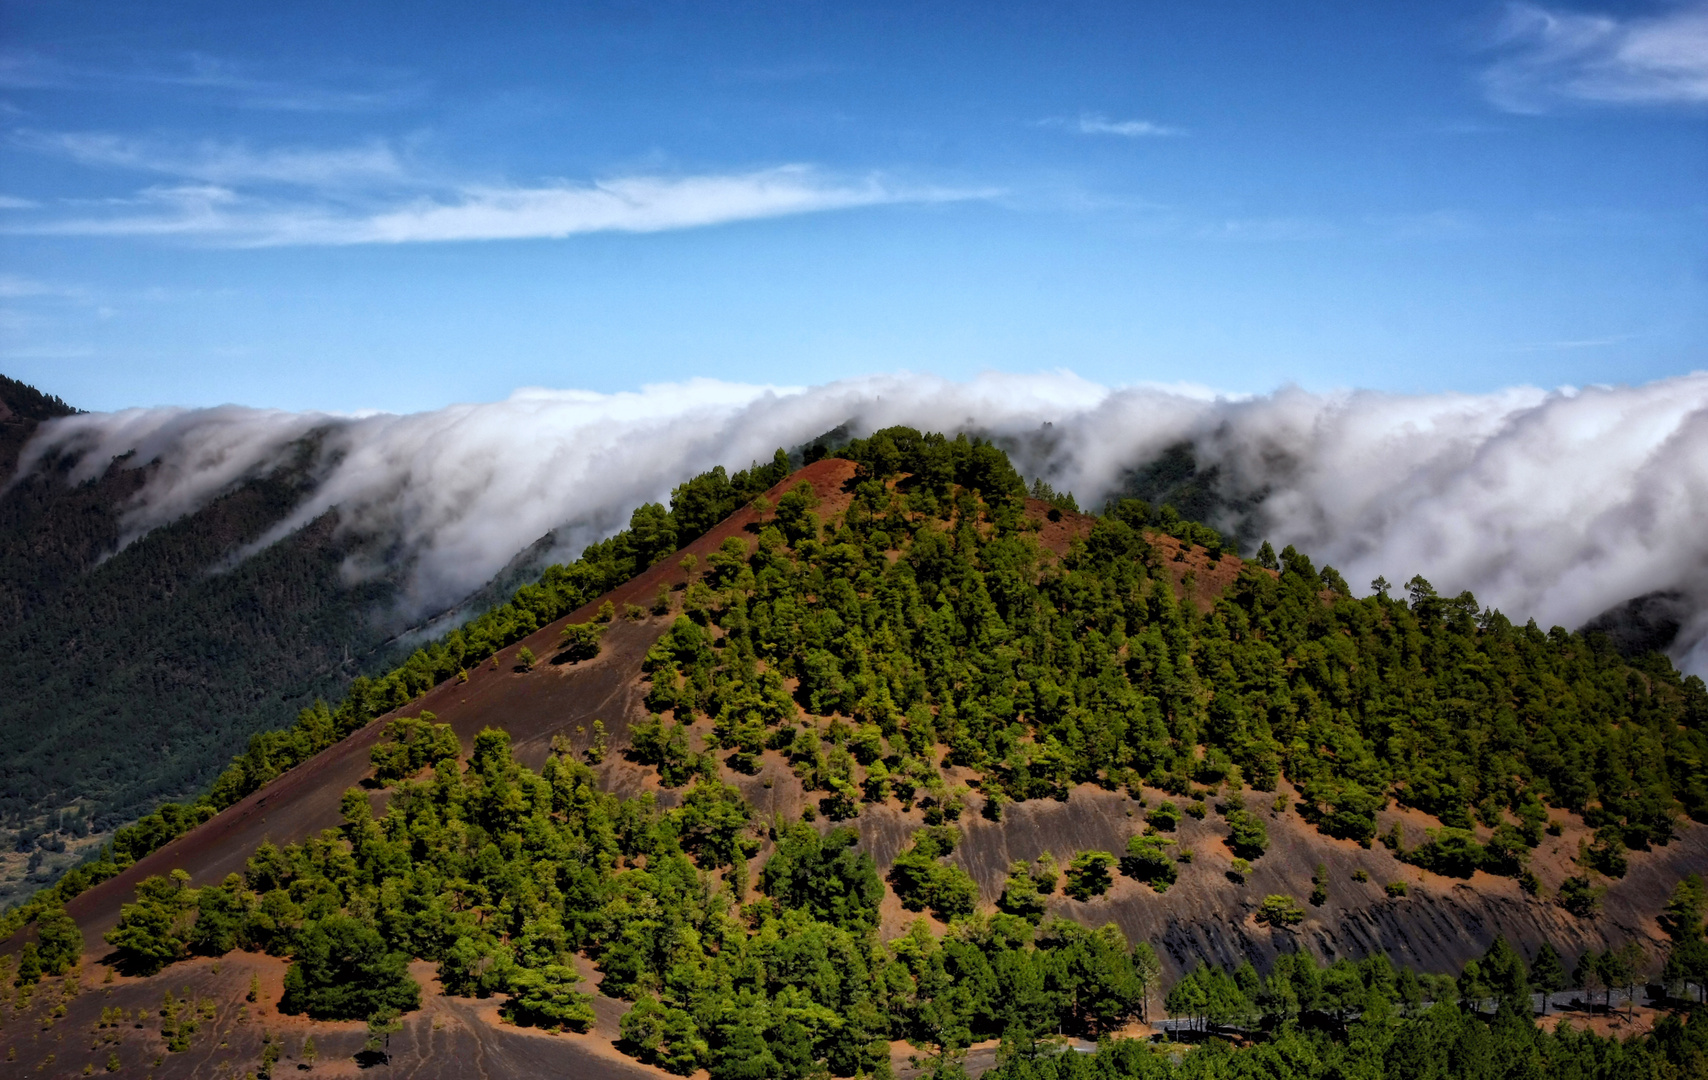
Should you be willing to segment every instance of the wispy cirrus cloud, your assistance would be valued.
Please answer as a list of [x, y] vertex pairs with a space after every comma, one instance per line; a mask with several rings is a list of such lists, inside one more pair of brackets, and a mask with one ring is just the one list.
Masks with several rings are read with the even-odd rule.
[[1626, 343], [1641, 336], [1636, 331], [1588, 338], [1568, 339], [1521, 343], [1505, 347], [1504, 352], [1545, 352], [1603, 348]]
[[688, 175], [628, 175], [579, 182], [568, 180], [532, 183], [474, 182], [447, 177], [379, 139], [338, 147], [258, 147], [243, 141], [176, 141], [94, 132], [19, 132], [8, 140], [14, 148], [68, 159], [92, 168], [154, 173], [172, 179], [121, 196], [43, 204], [18, 199], [6, 231], [14, 234], [173, 237], [224, 246], [336, 245], [553, 238], [596, 232], [653, 232], [894, 203], [930, 203], [992, 197], [997, 192], [902, 184], [878, 174], [848, 178], [799, 164], [741, 172]]
[[408, 73], [374, 68], [319, 73], [300, 79], [271, 78], [243, 64], [194, 52], [178, 58], [174, 64], [153, 67], [137, 78], [164, 86], [216, 93], [244, 108], [299, 112], [367, 112], [393, 109], [416, 102], [427, 93], [426, 82]]
[[1205, 224], [1198, 229], [1198, 236], [1210, 240], [1249, 243], [1269, 243], [1320, 240], [1338, 236], [1342, 230], [1334, 224], [1323, 220], [1293, 217], [1227, 219]]
[[27, 298], [63, 298], [82, 299], [86, 297], [87, 290], [77, 287], [60, 285], [14, 274], [0, 274], [0, 300], [7, 300]]
[[451, 202], [428, 200], [370, 217], [362, 224], [357, 242], [406, 242], [567, 236], [579, 233], [611, 231], [650, 232], [889, 203], [944, 201], [968, 197], [975, 193], [897, 188], [875, 177], [853, 183], [828, 179], [801, 165], [741, 174], [693, 176], [676, 178], [626, 177], [589, 184], [523, 188], [480, 188], [468, 190]]
[[371, 68], [315, 72], [299, 78], [278, 78], [248, 65], [201, 53], [186, 53], [163, 57], [127, 57], [111, 63], [68, 61], [25, 50], [0, 51], [0, 88], [31, 90], [113, 90], [141, 87], [175, 90], [236, 108], [299, 112], [366, 112], [393, 109], [416, 102], [426, 94], [426, 83], [409, 73]]
[[290, 201], [250, 195], [219, 183], [152, 187], [127, 200], [107, 200], [76, 215], [21, 222], [9, 229], [15, 233], [100, 236], [176, 236], [229, 246], [337, 245], [554, 238], [597, 232], [653, 232], [885, 204], [942, 202], [991, 197], [995, 191], [902, 186], [875, 175], [857, 181], [827, 176], [808, 166], [793, 165], [751, 172], [689, 176], [628, 176], [577, 184], [568, 182], [539, 185], [467, 185], [399, 203], [327, 199]]
[[316, 187], [329, 187], [403, 180], [407, 176], [403, 161], [388, 143], [379, 139], [352, 146], [328, 148], [290, 147], [259, 150], [245, 143], [215, 140], [176, 143], [99, 133], [50, 133], [20, 131], [11, 140], [21, 148], [67, 158], [84, 165], [150, 172], [216, 184], [269, 183]]
[[1486, 95], [1496, 106], [1514, 113], [1539, 113], [1566, 101], [1621, 105], [1708, 105], [1708, 3], [1695, 2], [1650, 17], [1625, 17], [1562, 11], [1528, 3], [1510, 4], [1494, 44], [1505, 53], [1482, 73]]
[[1041, 126], [1065, 129], [1082, 135], [1111, 136], [1130, 138], [1169, 137], [1186, 134], [1184, 129], [1143, 119], [1113, 120], [1097, 113], [1083, 113], [1077, 118], [1052, 118], [1039, 122]]
[[17, 50], [2, 50], [0, 54], [0, 88], [11, 89], [58, 89], [70, 87], [73, 82], [72, 70], [62, 63], [33, 52]]

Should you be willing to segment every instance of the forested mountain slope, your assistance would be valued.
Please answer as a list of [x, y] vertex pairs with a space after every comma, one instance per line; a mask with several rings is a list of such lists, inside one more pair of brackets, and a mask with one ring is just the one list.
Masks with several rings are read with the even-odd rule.
[[[336, 511], [242, 559], [230, 558], [293, 512], [314, 486], [312, 437], [300, 444], [294, 465], [246, 478], [205, 507], [120, 548], [122, 511], [155, 466], [119, 458], [83, 484], [66, 482], [75, 461], [55, 459], [21, 477], [14, 475], [21, 450], [39, 423], [75, 411], [23, 384], [0, 378], [0, 649], [8, 658], [8, 684], [0, 709], [0, 907], [43, 885], [164, 799], [182, 799], [203, 791], [255, 733], [281, 728], [316, 698], [341, 699], [356, 677], [382, 673], [410, 655], [395, 639], [410, 628], [393, 604], [397, 570], [351, 583], [344, 564], [354, 555], [368, 566], [389, 566], [381, 538], [342, 528]], [[672, 509], [648, 508], [636, 552], [593, 588], [600, 592], [715, 524], [738, 503], [787, 473], [787, 462], [757, 469], [754, 489], [736, 489], [721, 469], [680, 487]], [[475, 617], [495, 601], [485, 589], [458, 606]], [[529, 563], [509, 576], [511, 587], [541, 573]]]
[[14, 476], [20, 450], [39, 423], [73, 410], [13, 380], [0, 380], [0, 559], [0, 654], [7, 657], [7, 693], [0, 696], [0, 825], [5, 831], [0, 901], [52, 878], [85, 848], [166, 798], [183, 797], [203, 788], [251, 733], [283, 725], [315, 697], [341, 696], [352, 676], [397, 662], [382, 646], [399, 628], [381, 618], [392, 585], [382, 578], [350, 588], [339, 568], [358, 540], [337, 536], [332, 516], [226, 569], [225, 556], [260, 536], [294, 507], [310, 480], [299, 469], [249, 479], [201, 510], [119, 549], [121, 510], [148, 472], [117, 461], [92, 481], [73, 486], [64, 480], [69, 461], [58, 460], [22, 479]]
[[[432, 961], [429, 1012], [488, 997], [511, 1025], [592, 1031], [565, 1068], [595, 1073], [599, 1040], [667, 1070], [781, 1076], [889, 1070], [900, 1038], [949, 1068], [971, 1041], [1001, 1037], [1010, 1076], [1043, 1075], [1038, 1040], [1061, 1030], [1099, 1036], [1157, 1011], [1166, 985], [1201, 961], [1294, 971], [1285, 994], [1254, 983], [1217, 1016], [1257, 1016], [1278, 1040], [1309, 1016], [1319, 1032], [1289, 1054], [1425, 1055], [1428, 1038], [1503, 1040], [1547, 1060], [1613, 1052], [1487, 1026], [1454, 1005], [1427, 1022], [1381, 1011], [1406, 998], [1388, 961], [1462, 977], [1429, 993], [1518, 1000], [1526, 960], [1550, 948], [1615, 969], [1701, 980], [1687, 875], [1704, 868], [1704, 687], [1654, 656], [1629, 664], [1599, 640], [1521, 625], [1412, 580], [1404, 597], [1355, 598], [1335, 573], [1292, 551], [1238, 557], [1158, 533], [1170, 516], [1130, 501], [1095, 519], [1031, 498], [994, 448], [897, 430], [859, 441], [765, 493], [670, 559], [652, 516], [500, 610], [334, 708], [305, 710], [292, 733], [260, 740], [220, 780], [222, 812], [69, 903], [74, 921], [116, 947], [106, 961], [136, 975], [244, 947], [291, 959], [279, 1004], [314, 1018], [380, 1016], [419, 1001], [406, 959]], [[371, 956], [359, 979], [327, 963], [342, 949]], [[1162, 1075], [1148, 1058], [1110, 1063], [1115, 1075]], [[1298, 950], [1337, 964], [1322, 976], [1297, 973]], [[1349, 1017], [1368, 1011], [1383, 1027], [1348, 1031]]]

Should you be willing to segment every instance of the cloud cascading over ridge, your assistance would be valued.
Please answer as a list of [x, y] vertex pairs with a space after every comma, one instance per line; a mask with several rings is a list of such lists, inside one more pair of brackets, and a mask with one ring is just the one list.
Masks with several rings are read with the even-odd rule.
[[137, 450], [120, 468], [158, 460], [159, 466], [123, 514], [128, 540], [197, 508], [242, 479], [276, 468], [303, 435], [320, 431], [319, 487], [269, 542], [336, 506], [345, 525], [395, 540], [415, 614], [439, 611], [485, 583], [525, 547], [555, 529], [559, 559], [620, 528], [640, 502], [664, 499], [673, 484], [716, 463], [736, 469], [847, 422], [862, 432], [898, 422], [933, 430], [982, 432], [1008, 441], [1023, 472], [1075, 491], [1083, 504], [1098, 505], [1133, 470], [1173, 447], [1188, 446], [1202, 469], [1215, 469], [1228, 499], [1254, 501], [1257, 527], [1278, 547], [1292, 543], [1360, 585], [1380, 574], [1398, 582], [1420, 572], [1445, 594], [1468, 590], [1515, 618], [1574, 627], [1631, 597], [1676, 592], [1685, 620], [1673, 654], [1689, 671], [1708, 672], [1708, 373], [1638, 386], [1551, 391], [1522, 387], [1484, 395], [1311, 394], [1294, 388], [1245, 399], [1163, 386], [1109, 389], [1061, 372], [1031, 376], [990, 375], [960, 383], [912, 375], [875, 376], [802, 389], [696, 381], [615, 394], [526, 389], [503, 401], [401, 416], [342, 417], [235, 408], [134, 410], [54, 420], [27, 449], [21, 468], [30, 470], [51, 452], [81, 455], [72, 483], [97, 474], [118, 455]]

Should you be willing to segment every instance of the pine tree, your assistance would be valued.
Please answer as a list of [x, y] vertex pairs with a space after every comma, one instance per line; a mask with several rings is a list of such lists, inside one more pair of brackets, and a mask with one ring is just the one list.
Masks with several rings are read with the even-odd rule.
[[41, 967], [44, 974], [56, 976], [63, 974], [76, 964], [84, 950], [84, 938], [76, 922], [62, 908], [54, 907], [37, 917], [37, 925]]
[[1328, 894], [1327, 888], [1328, 880], [1328, 872], [1325, 864], [1317, 863], [1312, 875], [1313, 889], [1308, 900], [1314, 906], [1320, 906], [1326, 902]]
[[1616, 985], [1625, 989], [1627, 997], [1628, 1017], [1634, 1015], [1634, 990], [1637, 983], [1641, 980], [1647, 957], [1642, 945], [1635, 941], [1629, 941], [1607, 954], [1604, 978], [1612, 985]]
[[1532, 987], [1543, 995], [1542, 1004], [1542, 1011], [1545, 1016], [1548, 1011], [1549, 996], [1566, 988], [1566, 973], [1558, 954], [1551, 944], [1544, 942], [1540, 947], [1535, 958], [1530, 967], [1529, 978]]
[[1523, 957], [1502, 936], [1497, 936], [1481, 960], [1482, 976], [1491, 992], [1499, 1001], [1501, 1007], [1521, 1011], [1523, 1015], [1528, 1015], [1530, 1006], [1530, 984]]
[[1674, 942], [1698, 941], [1703, 936], [1704, 914], [1708, 907], [1708, 892], [1701, 875], [1691, 874], [1682, 878], [1676, 886], [1660, 919], [1661, 926]]
[[364, 1045], [364, 1051], [380, 1054], [382, 1059], [389, 1062], [389, 1040], [392, 1034], [401, 1030], [403, 1026], [398, 1010], [389, 1006], [382, 1006], [367, 1018], [367, 1038]]
[[758, 1026], [751, 1023], [740, 1023], [726, 1037], [724, 1045], [719, 1049], [710, 1072], [714, 1080], [770, 1080], [782, 1074], [782, 1068]]
[[15, 982], [18, 986], [27, 987], [39, 981], [43, 973], [39, 948], [36, 942], [27, 942], [21, 950]]
[[1087, 901], [1106, 892], [1112, 881], [1110, 870], [1116, 862], [1115, 856], [1107, 852], [1094, 850], [1079, 853], [1071, 861], [1066, 874], [1067, 880], [1065, 891], [1069, 896], [1081, 901]]
[[776, 1029], [770, 1041], [770, 1048], [780, 1067], [780, 1075], [791, 1080], [799, 1080], [809, 1075], [814, 1069], [814, 1054], [812, 1042], [806, 1028], [798, 1021], [792, 1019], [786, 1021]]
[[1593, 950], [1586, 950], [1578, 959], [1572, 972], [1572, 984], [1575, 989], [1584, 990], [1588, 996], [1588, 1004], [1593, 1011], [1593, 993], [1603, 986], [1599, 962], [1600, 956]]
[[305, 1013], [316, 1019], [360, 1019], [387, 1009], [398, 1011], [419, 1007], [419, 987], [408, 972], [408, 957], [402, 953], [389, 951], [381, 935], [370, 925], [346, 915], [335, 914], [308, 925], [297, 942], [294, 961], [287, 972], [280, 1012]]
[[121, 966], [141, 974], [151, 974], [187, 955], [187, 934], [191, 917], [192, 897], [186, 887], [189, 880], [188, 874], [180, 868], [168, 876], [154, 875], [137, 884], [135, 903], [123, 905], [119, 924], [105, 935], [105, 939], [119, 954]]
[[608, 752], [608, 737], [605, 725], [602, 720], [596, 718], [593, 722], [591, 739], [584, 755], [587, 762], [594, 765], [600, 764]]

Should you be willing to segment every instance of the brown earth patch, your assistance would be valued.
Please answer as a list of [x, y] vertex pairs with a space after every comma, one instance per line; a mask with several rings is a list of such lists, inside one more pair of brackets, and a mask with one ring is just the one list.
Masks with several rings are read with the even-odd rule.
[[[264, 1035], [277, 1039], [283, 1052], [274, 1076], [347, 1077], [381, 1075], [430, 1080], [506, 1077], [555, 1077], [597, 1080], [662, 1080], [667, 1074], [626, 1058], [611, 1045], [624, 1004], [596, 998], [600, 1022], [589, 1034], [555, 1034], [507, 1025], [497, 1017], [497, 1001], [445, 997], [438, 986], [432, 964], [414, 963], [411, 971], [423, 987], [422, 1008], [404, 1017], [404, 1029], [390, 1037], [389, 1060], [378, 1073], [361, 1067], [356, 1056], [367, 1040], [365, 1023], [317, 1021], [279, 1014], [275, 1007], [281, 993], [285, 962], [259, 954], [233, 953], [216, 960], [201, 958], [174, 965], [155, 977], [104, 981], [105, 968], [94, 964], [74, 978], [46, 980], [27, 1009], [0, 1008], [0, 1075], [82, 1076], [87, 1065], [98, 1075], [107, 1075], [110, 1054], [119, 1058], [119, 1076], [149, 1075], [162, 1080], [197, 1077], [238, 1077], [255, 1072], [260, 1064]], [[177, 998], [212, 1003], [212, 1018], [201, 1018], [187, 1050], [171, 1052], [161, 1036], [161, 1004], [168, 990]], [[254, 1005], [244, 1001], [252, 975], [258, 975], [263, 989]], [[125, 1021], [103, 1026], [102, 1012], [124, 1009]], [[318, 1056], [311, 1069], [304, 1058], [305, 1040], [312, 1038]], [[50, 1014], [63, 1002], [66, 1012], [56, 1019]]]
[[1224, 553], [1212, 563], [1208, 549], [1200, 546], [1188, 545], [1165, 533], [1149, 532], [1146, 536], [1172, 580], [1178, 597], [1191, 603], [1204, 613], [1213, 609], [1215, 602], [1237, 579], [1245, 563], [1239, 557]]
[[[1236, 581], [1245, 562], [1236, 556], [1224, 554], [1212, 562], [1208, 548], [1187, 544], [1163, 532], [1145, 531], [1145, 538], [1155, 551], [1159, 565], [1169, 574], [1177, 599], [1191, 601], [1200, 611], [1209, 612], [1219, 597]], [[1066, 555], [1073, 540], [1088, 537], [1096, 520], [1093, 516], [1063, 511], [1055, 521], [1050, 520], [1050, 505], [1042, 500], [1027, 498], [1025, 515], [1037, 527], [1036, 538], [1042, 548], [1059, 558]]]
[[1025, 501], [1024, 516], [1033, 522], [1037, 530], [1035, 536], [1041, 547], [1059, 557], [1066, 555], [1074, 538], [1083, 539], [1089, 535], [1096, 518], [1090, 516], [1066, 511], [1060, 512], [1057, 520], [1050, 520], [1051, 505], [1041, 500], [1028, 497]]
[[1623, 1007], [1611, 1013], [1586, 1005], [1566, 1009], [1556, 1009], [1546, 1016], [1535, 1017], [1537, 1025], [1551, 1031], [1562, 1023], [1580, 1031], [1588, 1030], [1600, 1036], [1624, 1039], [1634, 1036], [1648, 1034], [1662, 1017], [1673, 1014], [1673, 1010], [1661, 1009], [1639, 1004], [1628, 1014]]

